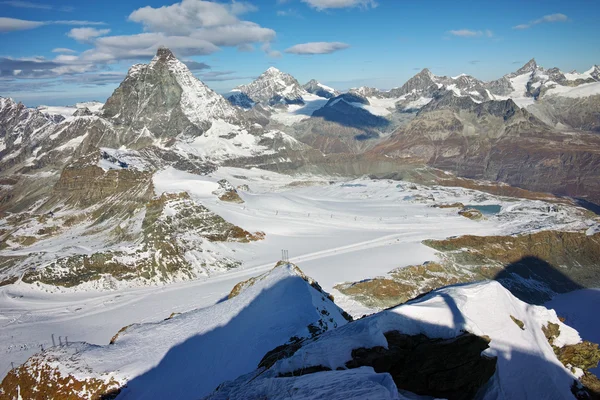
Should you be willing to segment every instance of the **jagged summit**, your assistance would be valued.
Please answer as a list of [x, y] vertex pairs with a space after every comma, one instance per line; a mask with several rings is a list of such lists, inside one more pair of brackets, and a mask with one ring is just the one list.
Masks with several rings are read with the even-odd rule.
[[304, 104], [302, 97], [307, 93], [292, 75], [285, 73], [274, 67], [270, 67], [255, 80], [249, 84], [238, 86], [235, 90], [243, 93], [256, 103], [260, 103], [273, 106], [279, 104]]
[[435, 76], [428, 68], [424, 68], [416, 75], [419, 76], [426, 76], [433, 77]]
[[520, 75], [533, 72], [538, 69], [538, 66], [536, 61], [533, 57], [532, 59], [528, 61], [525, 65], [516, 71], [516, 75]]
[[439, 85], [435, 80], [436, 76], [427, 68], [424, 69], [407, 81], [402, 87], [392, 90], [393, 95], [398, 97], [412, 93], [418, 93], [428, 97], [430, 97], [433, 92], [438, 89]]
[[265, 72], [265, 74], [276, 74], [281, 73], [281, 71], [275, 67], [271, 66]]
[[174, 55], [171, 50], [166, 47], [162, 46], [158, 48], [156, 56], [154, 58], [155, 60], [166, 61], [177, 58]]

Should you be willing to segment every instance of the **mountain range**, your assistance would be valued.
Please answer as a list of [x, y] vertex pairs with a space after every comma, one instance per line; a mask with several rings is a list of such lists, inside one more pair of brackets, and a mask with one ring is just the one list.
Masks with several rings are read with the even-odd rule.
[[[106, 102], [88, 102], [69, 107], [29, 107], [0, 96], [0, 293], [16, 317], [5, 325], [6, 333], [33, 310], [20, 314], [21, 297], [43, 314], [57, 312], [59, 325], [86, 313], [94, 317], [118, 302], [122, 308], [108, 323], [125, 320], [123, 308], [133, 312], [107, 345], [92, 341], [23, 344], [26, 363], [10, 369], [0, 387], [0, 398], [143, 398], [162, 397], [224, 399], [269, 398], [373, 398], [377, 399], [432, 398], [593, 398], [600, 385], [591, 371], [600, 359], [599, 349], [542, 304], [558, 295], [599, 284], [600, 220], [592, 211], [600, 201], [600, 67], [581, 73], [541, 68], [534, 60], [497, 80], [486, 83], [471, 76], [443, 77], [424, 69], [400, 87], [385, 91], [365, 86], [341, 92], [313, 80], [303, 85], [291, 75], [271, 67], [252, 82], [223, 97], [204, 84], [167, 48], [160, 48], [149, 64], [136, 64]], [[301, 263], [322, 262], [315, 270], [341, 256], [343, 277], [323, 273], [321, 285], [289, 261], [286, 249], [273, 269], [273, 251], [293, 246]], [[156, 320], [145, 316], [149, 307], [128, 307], [155, 295], [182, 306]], [[389, 260], [402, 258], [401, 268], [389, 271]], [[74, 306], [45, 306], [56, 298]], [[188, 283], [189, 297], [177, 294]], [[347, 244], [345, 236], [361, 239]]]

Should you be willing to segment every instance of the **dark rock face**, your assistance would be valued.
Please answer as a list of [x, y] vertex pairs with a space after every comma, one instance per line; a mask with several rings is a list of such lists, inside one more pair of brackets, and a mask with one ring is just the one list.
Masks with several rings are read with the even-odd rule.
[[387, 140], [369, 151], [374, 154], [384, 154], [402, 159], [412, 157], [437, 168], [448, 170], [466, 178], [483, 179], [503, 182], [530, 190], [577, 197], [588, 196], [591, 201], [600, 202], [600, 138], [591, 134], [566, 135], [555, 131], [526, 110], [518, 108], [512, 100], [477, 103], [466, 97], [457, 97], [448, 92], [438, 97], [424, 107], [406, 127], [401, 128]]
[[393, 89], [389, 92], [391, 97], [397, 97], [408, 94], [414, 91], [416, 92], [423, 93], [425, 95], [432, 93], [439, 88], [434, 80], [434, 75], [428, 70], [430, 69], [425, 68], [420, 72], [407, 81], [403, 86], [397, 89]]
[[72, 163], [63, 169], [59, 180], [53, 190], [56, 196], [70, 204], [78, 204], [82, 206], [89, 206], [100, 202], [111, 196], [128, 192], [131, 198], [134, 193], [143, 201], [147, 201], [153, 196], [152, 173], [125, 169], [105, 171], [96, 165], [100, 153], [96, 153]]
[[340, 94], [339, 92], [335, 91], [330, 91], [326, 90], [321, 86], [320, 86], [319, 82], [314, 79], [303, 85], [304, 90], [312, 94], [325, 98], [329, 99], [334, 97]]
[[255, 104], [255, 103], [249, 96], [242, 92], [237, 92], [227, 97], [227, 99], [232, 105], [246, 109], [251, 109]]
[[395, 331], [384, 333], [388, 343], [388, 349], [377, 347], [368, 349], [362, 348], [352, 350], [352, 360], [345, 365], [349, 368], [356, 368], [364, 366], [372, 366], [377, 373], [386, 372], [391, 374], [397, 387], [402, 390], [406, 390], [418, 394], [453, 400], [472, 399], [492, 376], [496, 369], [496, 359], [480, 355], [483, 351], [489, 347], [489, 340], [467, 333], [451, 340], [431, 339], [423, 335], [411, 336]]

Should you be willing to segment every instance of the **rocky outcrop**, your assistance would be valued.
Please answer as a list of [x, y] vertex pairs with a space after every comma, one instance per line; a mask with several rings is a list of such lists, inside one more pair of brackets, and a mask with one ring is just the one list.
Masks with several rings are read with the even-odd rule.
[[[62, 373], [59, 367], [52, 363], [56, 358], [54, 349], [49, 349], [44, 353], [31, 357], [23, 365], [8, 372], [0, 386], [0, 398], [7, 399], [25, 399], [38, 400], [54, 398], [69, 400], [79, 400], [83, 399], [96, 400], [108, 400], [115, 399], [121, 391], [121, 384], [113, 379], [83, 378]], [[75, 345], [69, 349], [75, 351]]]
[[584, 232], [572, 232], [542, 231], [528, 235], [508, 236], [464, 236], [442, 240], [426, 240], [425, 244], [441, 252], [442, 261], [395, 269], [385, 276], [358, 282], [338, 284], [336, 289], [369, 307], [379, 309], [395, 306], [437, 288], [453, 284], [478, 281], [484, 279], [496, 279], [511, 291], [517, 297], [530, 303], [540, 304], [549, 300], [554, 294], [567, 292], [585, 287], [597, 287], [600, 283], [600, 234], [589, 235]]
[[113, 169], [106, 171], [97, 165], [100, 158], [100, 151], [80, 159], [64, 168], [57, 183], [54, 187], [54, 196], [58, 198], [57, 202], [62, 201], [74, 205], [78, 205], [83, 208], [103, 202], [113, 196], [127, 192], [130, 200], [134, 194], [143, 201], [148, 201], [153, 196], [152, 171], [141, 171], [126, 168], [118, 169]]
[[496, 359], [481, 354], [489, 347], [490, 338], [484, 338], [468, 333], [449, 340], [431, 339], [424, 335], [410, 336], [397, 331], [385, 332], [388, 347], [360, 348], [352, 349], [352, 360], [346, 363], [346, 368], [356, 368], [364, 366], [372, 366], [377, 373], [387, 372], [391, 374], [398, 389], [407, 391], [420, 395], [453, 400], [472, 399], [494, 374], [496, 367]]
[[[50, 285], [68, 287], [74, 287], [80, 284], [111, 280], [124, 281], [137, 281], [141, 284], [150, 283], [169, 282], [195, 278], [218, 270], [235, 268], [239, 265], [238, 261], [209, 249], [204, 249], [203, 241], [214, 242], [234, 242], [245, 243], [264, 239], [264, 232], [251, 233], [226, 221], [203, 206], [195, 203], [186, 192], [175, 194], [165, 194], [146, 203], [142, 214], [141, 237], [127, 237], [125, 232], [121, 232], [118, 225], [113, 232], [120, 240], [137, 240], [139, 245], [128, 251], [104, 251], [59, 258], [40, 269], [26, 272], [23, 277], [23, 281], [29, 283], [39, 282]], [[113, 203], [103, 214], [96, 212], [100, 220], [114, 217], [117, 212]], [[137, 214], [139, 210], [126, 210]], [[123, 207], [132, 205], [126, 202]], [[113, 197], [111, 204], [117, 200]]]
[[218, 190], [212, 193], [218, 196], [219, 200], [227, 202], [238, 203], [244, 203], [244, 201], [239, 195], [236, 189], [227, 180], [223, 179], [217, 182], [221, 186]]

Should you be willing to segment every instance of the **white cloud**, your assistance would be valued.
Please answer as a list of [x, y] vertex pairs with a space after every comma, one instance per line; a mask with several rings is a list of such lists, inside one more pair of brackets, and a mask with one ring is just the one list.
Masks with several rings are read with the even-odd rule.
[[237, 16], [250, 11], [255, 11], [256, 7], [248, 3], [242, 2], [233, 2], [230, 4], [223, 4], [210, 1], [200, 0], [183, 0], [182, 2], [171, 5], [158, 8], [147, 6], [134, 11], [129, 15], [129, 20], [142, 24], [146, 30], [150, 31], [176, 35], [183, 35], [190, 34], [200, 28], [208, 28], [238, 25], [240, 21]]
[[269, 42], [274, 39], [276, 35], [274, 30], [262, 27], [255, 23], [247, 21], [240, 21], [236, 24], [205, 28], [201, 28], [190, 34], [192, 37], [205, 40], [210, 42], [217, 46], [237, 46], [249, 43], [264, 42]]
[[[269, 57], [281, 57], [282, 53], [271, 48], [271, 43], [276, 37], [276, 31], [244, 19], [240, 16], [258, 10], [252, 3], [240, 1], [181, 0], [174, 4], [162, 7], [145, 7], [134, 10], [129, 16], [129, 20], [140, 24], [145, 32], [129, 35], [107, 36], [111, 30], [91, 27], [102, 23], [83, 21], [29, 21], [6, 18], [0, 18], [0, 32], [17, 30], [30, 29], [49, 24], [78, 25], [83, 27], [71, 29], [67, 35], [75, 40], [92, 45], [90, 49], [77, 54], [69, 49], [62, 48], [54, 49], [54, 53], [59, 53], [54, 60], [39, 59], [33, 60], [4, 60], [0, 73], [6, 74], [7, 79], [11, 79], [15, 70], [25, 70], [20, 77], [35, 78], [67, 77], [82, 74], [96, 73], [107, 66], [121, 60], [140, 60], [152, 58], [160, 46], [168, 47], [180, 58], [212, 54], [224, 47], [234, 47], [241, 51], [252, 51], [255, 45], [260, 45]], [[209, 67], [198, 62], [191, 64], [192, 68], [199, 70]], [[208, 76], [216, 80], [232, 79], [227, 75]], [[114, 79], [114, 76], [98, 75], [97, 78], [103, 80]]]
[[24, 58], [12, 58], [10, 57], [0, 58], [0, 76], [5, 78], [16, 76], [21, 79], [34, 78], [54, 78], [65, 75], [78, 74], [95, 70], [96, 66], [89, 63], [82, 63], [77, 56], [61, 54], [53, 60], [49, 60], [42, 57]]
[[99, 29], [87, 27], [81, 28], [74, 28], [70, 30], [66, 35], [70, 37], [81, 43], [86, 43], [95, 38], [106, 35], [106, 34], [110, 33], [110, 29]]
[[44, 25], [44, 22], [36, 21], [30, 21], [12, 18], [0, 17], [0, 32], [5, 32], [34, 29], [38, 27]]
[[76, 51], [71, 49], [65, 48], [56, 48], [51, 51], [54, 53], [76, 53]]
[[477, 30], [462, 29], [458, 30], [450, 30], [448, 33], [454, 36], [461, 37], [469, 38], [476, 37], [493, 37], [494, 35], [492, 31], [490, 30]]
[[89, 25], [92, 26], [97, 26], [106, 25], [106, 23], [104, 22], [98, 22], [82, 20], [61, 20], [57, 21], [46, 21], [45, 24], [56, 24], [61, 25], [82, 26]]
[[56, 8], [53, 5], [49, 4], [35, 3], [27, 1], [15, 0], [8, 1], [1, 1], [0, 3], [5, 5], [17, 8], [39, 9], [46, 10], [51, 10], [56, 9], [60, 11], [73, 11], [73, 7], [65, 6], [60, 7]]
[[[251, 51], [254, 43], [269, 43], [276, 37], [275, 31], [252, 22], [239, 19], [240, 15], [257, 10], [255, 6], [247, 2], [235, 1], [224, 3], [202, 0], [184, 0], [171, 5], [155, 8], [148, 6], [134, 10], [128, 20], [140, 23], [144, 27], [145, 33], [119, 36], [104, 36], [109, 32], [103, 29], [83, 28], [69, 31], [69, 36], [79, 41], [94, 44], [93, 48], [82, 53], [80, 57], [82, 62], [109, 63], [120, 60], [147, 58], [152, 57], [160, 46], [168, 47], [179, 57], [206, 55], [219, 51], [222, 46], [236, 47], [241, 51]], [[269, 50], [267, 54], [277, 58], [281, 53]]]
[[97, 38], [94, 42], [96, 48], [83, 52], [80, 58], [85, 61], [99, 63], [125, 59], [148, 58], [152, 57], [160, 46], [164, 46], [169, 48], [179, 56], [207, 55], [215, 52], [220, 49], [213, 44], [205, 40], [187, 36], [170, 36], [160, 33], [143, 33], [141, 34], [122, 36], [108, 36]]
[[37, 28], [44, 25], [69, 25], [73, 26], [96, 25], [105, 25], [105, 22], [84, 21], [78, 20], [70, 20], [48, 21], [33, 21], [17, 19], [14, 18], [0, 17], [0, 33], [5, 32], [18, 31], [23, 30], [27, 30]]
[[555, 14], [549, 14], [525, 24], [520, 24], [513, 27], [513, 29], [522, 30], [531, 28], [532, 26], [544, 23], [565, 22], [570, 19], [565, 15], [560, 13]]
[[340, 8], [344, 8], [363, 7], [361, 8], [377, 7], [377, 3], [373, 0], [302, 0], [303, 2], [316, 9], [320, 11], [320, 10]]
[[328, 54], [351, 47], [348, 44], [340, 42], [312, 42], [310, 43], [298, 44], [291, 47], [285, 50], [286, 53], [305, 55]]

